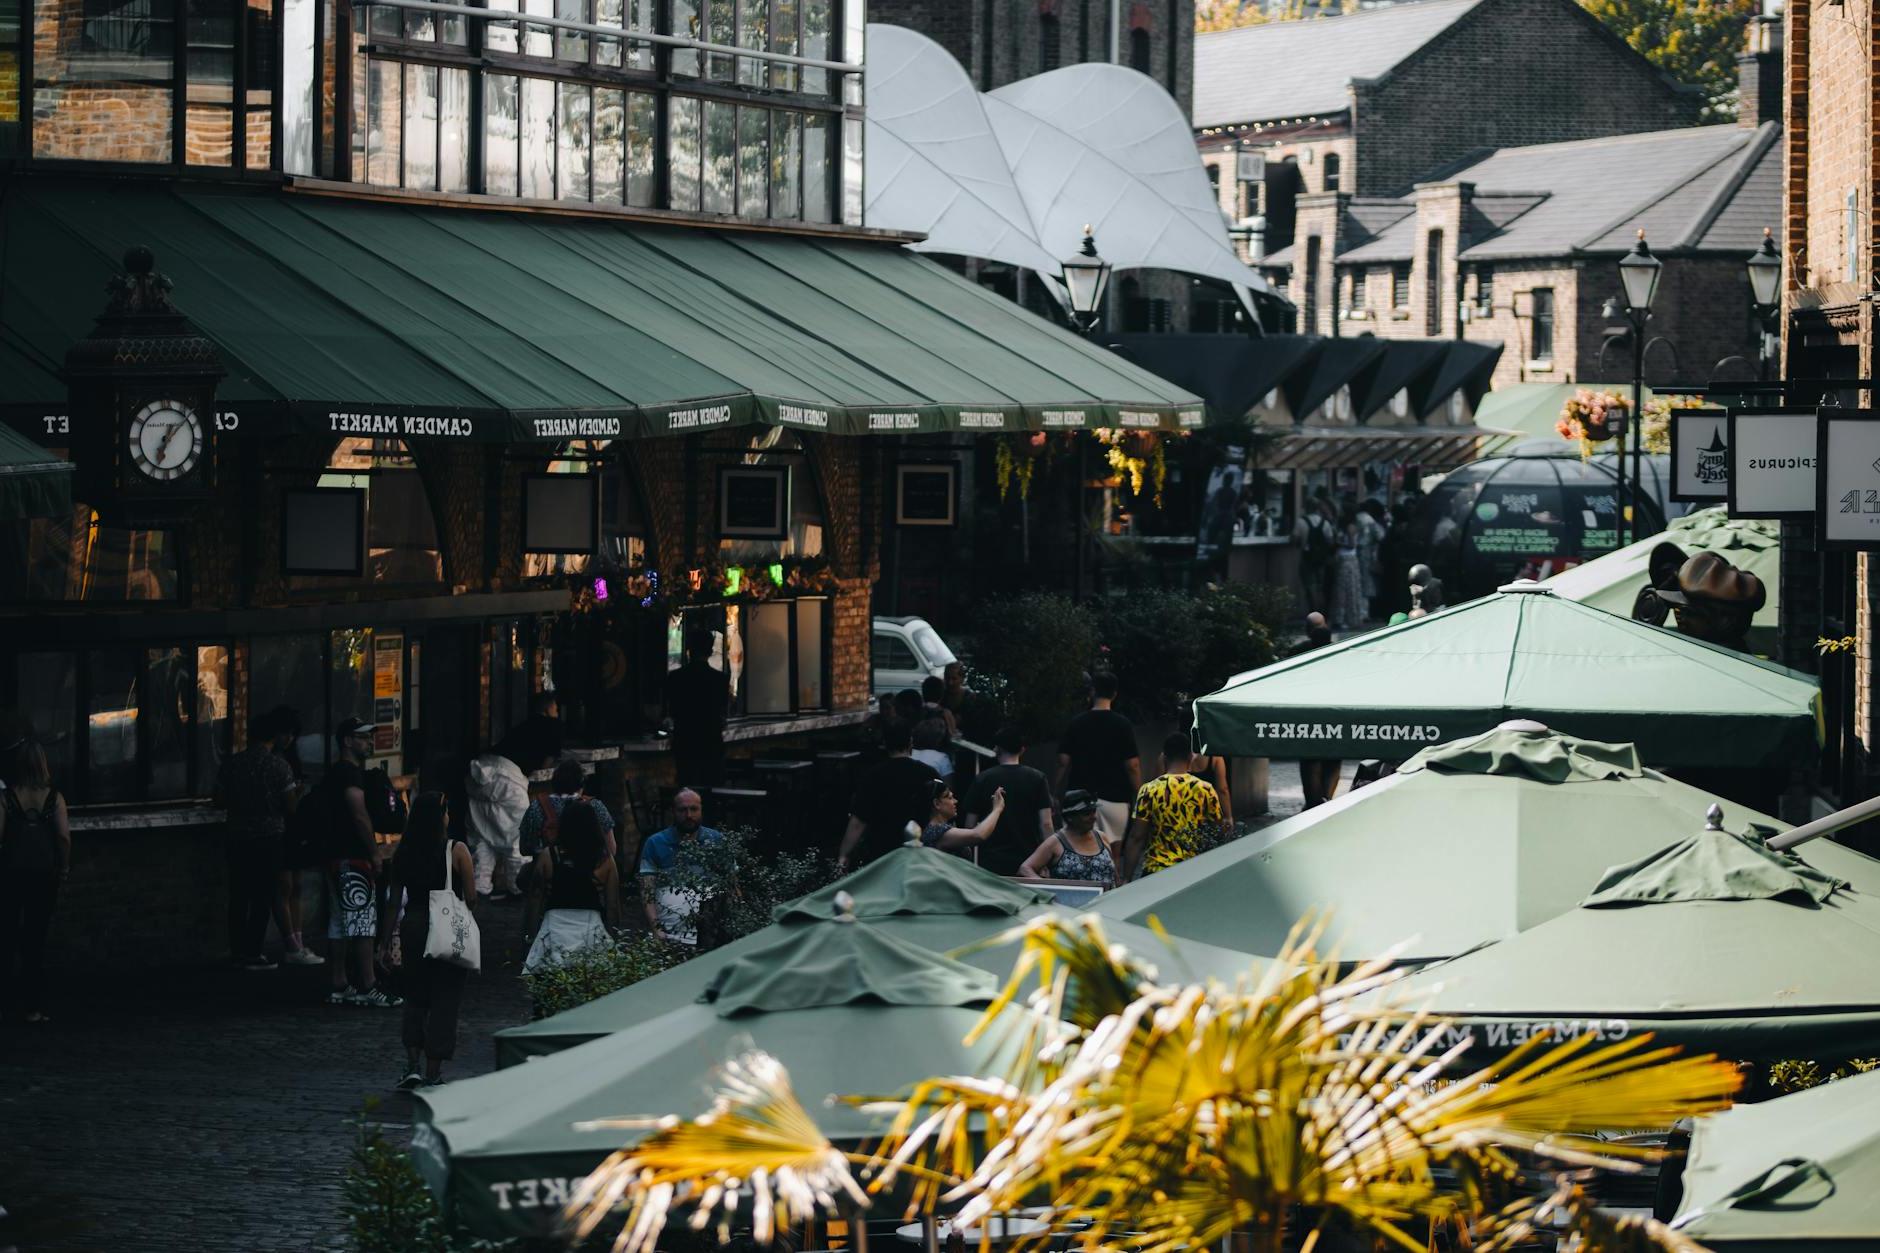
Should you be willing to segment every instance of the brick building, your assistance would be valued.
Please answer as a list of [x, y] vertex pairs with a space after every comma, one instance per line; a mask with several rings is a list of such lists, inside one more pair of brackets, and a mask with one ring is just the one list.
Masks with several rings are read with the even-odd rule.
[[[0, 420], [75, 465], [74, 509], [0, 522], [0, 710], [46, 743], [78, 830], [74, 899], [176, 899], [174, 912], [123, 908], [111, 933], [87, 933], [75, 909], [57, 945], [116, 961], [208, 954], [218, 939], [216, 768], [255, 714], [283, 703], [300, 711], [302, 764], [317, 775], [342, 716], [379, 723], [374, 760], [416, 787], [452, 787], [465, 757], [499, 741], [541, 691], [557, 692], [571, 742], [604, 773], [603, 794], [644, 825], [675, 775], [660, 726], [666, 674], [684, 637], [703, 627], [736, 693], [727, 735], [734, 768], [768, 825], [813, 839], [790, 786], [751, 759], [813, 755], [813, 737], [860, 721], [870, 700], [870, 600], [888, 517], [945, 525], [954, 505], [934, 475], [918, 501], [899, 491], [898, 436], [921, 431], [1025, 431], [1199, 419], [1196, 399], [958, 278], [861, 223], [861, 5], [808, 0], [772, 24], [769, 5], [711, 5], [694, 46], [644, 6], [598, 0], [532, 19], [439, 17], [394, 1], [220, 0], [172, 23], [172, 6], [31, 0], [0, 36]], [[658, 17], [689, 32], [685, 0]], [[724, 821], [736, 794], [709, 794]]]

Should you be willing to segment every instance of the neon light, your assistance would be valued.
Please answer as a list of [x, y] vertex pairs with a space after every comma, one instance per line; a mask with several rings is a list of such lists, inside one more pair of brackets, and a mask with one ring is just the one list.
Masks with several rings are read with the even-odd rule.
[[593, 594], [595, 601], [603, 603], [609, 599], [609, 588], [606, 579], [602, 577], [596, 577], [593, 582]]
[[743, 578], [743, 570], [739, 567], [728, 567], [725, 572], [726, 578], [726, 585], [723, 595], [728, 598], [739, 594]]

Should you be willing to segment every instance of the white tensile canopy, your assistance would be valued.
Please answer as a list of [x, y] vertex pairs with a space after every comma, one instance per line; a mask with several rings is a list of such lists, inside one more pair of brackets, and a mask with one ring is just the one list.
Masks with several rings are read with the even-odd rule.
[[1034, 270], [1061, 301], [1060, 263], [1080, 248], [1085, 224], [1093, 228], [1099, 251], [1117, 270], [1154, 268], [1217, 279], [1231, 286], [1251, 315], [1251, 292], [1272, 293], [1263, 277], [1237, 257], [1183, 113], [1156, 81], [1136, 71], [1108, 63], [1068, 66], [981, 94], [961, 65], [939, 44], [905, 27], [871, 23], [867, 32], [869, 55], [865, 219], [870, 226], [925, 233], [915, 250], [979, 257]]

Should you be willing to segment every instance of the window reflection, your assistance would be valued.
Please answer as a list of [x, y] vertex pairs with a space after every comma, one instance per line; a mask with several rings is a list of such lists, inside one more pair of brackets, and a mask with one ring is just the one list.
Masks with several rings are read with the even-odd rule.
[[[517, 26], [513, 23], [492, 22], [485, 24], [485, 48], [492, 51], [516, 52], [519, 46]], [[494, 10], [509, 12], [519, 12], [519, 0], [485, 0], [485, 7]]]
[[[423, 481], [402, 441], [349, 436], [338, 444], [318, 482], [318, 486], [364, 488], [367, 492], [367, 579], [373, 583], [422, 584], [442, 582], [443, 568], [434, 517]], [[296, 587], [349, 586], [356, 580], [333, 576], [293, 576], [289, 581]]]
[[561, 83], [558, 88], [559, 114], [557, 129], [557, 167], [556, 180], [557, 198], [583, 200], [590, 199], [590, 100], [588, 87], [577, 84]]
[[769, 216], [769, 132], [770, 114], [768, 110], [746, 106], [739, 109], [738, 130], [738, 212], [742, 217], [763, 218]]
[[447, 192], [465, 192], [470, 188], [470, 72], [466, 69], [446, 68], [439, 71], [439, 128], [438, 137], [439, 188]]
[[431, 66], [406, 65], [404, 69], [404, 187], [422, 190], [435, 190], [438, 184], [437, 175], [438, 69]]
[[186, 26], [186, 75], [185, 162], [190, 165], [227, 167], [233, 162], [233, 98], [236, 15], [235, 0], [185, 0]]
[[195, 697], [194, 726], [195, 790], [199, 795], [212, 787], [221, 763], [231, 744], [230, 731], [229, 648], [225, 646], [200, 646], [195, 649]]
[[[708, 14], [706, 42], [729, 46], [736, 42], [736, 0], [705, 0]], [[734, 58], [724, 54], [707, 54], [707, 78], [730, 82], [735, 75]]]
[[806, 221], [833, 222], [833, 206], [831, 200], [831, 138], [833, 119], [827, 115], [807, 114], [804, 121], [803, 216]]
[[78, 655], [70, 652], [21, 653], [17, 658], [15, 676], [18, 707], [30, 720], [30, 730], [45, 749], [56, 785], [69, 789], [76, 788], [76, 711]]
[[189, 760], [193, 746], [191, 728], [195, 697], [192, 669], [193, 656], [187, 658], [181, 648], [146, 649], [141, 711], [146, 771], [146, 799], [159, 800], [182, 798], [188, 794]]
[[110, 650], [89, 654], [90, 697], [87, 712], [88, 802], [106, 803], [136, 800], [138, 791], [137, 712], [139, 703], [136, 655], [130, 651]]
[[[739, 0], [737, 44], [741, 47], [767, 51], [769, 44], [769, 0]], [[768, 86], [767, 61], [740, 57], [737, 78], [741, 85], [760, 89]]]
[[625, 178], [625, 114], [624, 93], [616, 89], [596, 88], [594, 93], [592, 135], [593, 149], [592, 164], [593, 198], [597, 203], [618, 204], [624, 200]]
[[243, 105], [243, 134], [245, 146], [245, 167], [252, 170], [272, 169], [271, 143], [273, 126], [275, 62], [274, 0], [243, 0], [237, 11], [245, 25], [245, 83]]
[[[366, 72], [365, 142], [364, 146], [365, 182], [376, 186], [399, 187], [401, 182], [400, 138], [402, 122], [401, 95], [402, 66], [397, 63], [373, 60], [368, 62]], [[372, 12], [389, 11], [381, 7]]]
[[547, 80], [528, 78], [522, 80], [520, 136], [520, 197], [545, 200], [554, 198], [553, 168], [555, 155], [554, 114], [556, 84]]
[[511, 196], [518, 194], [519, 82], [517, 76], [491, 74], [486, 77], [484, 163], [485, 189], [489, 194]]
[[[158, 163], [171, 161], [172, 82], [174, 69], [175, 9], [173, 0], [38, 0], [32, 5], [34, 118], [33, 156], [43, 158]], [[110, 125], [97, 124], [100, 116], [110, 116]]]
[[780, 219], [797, 219], [803, 216], [802, 189], [802, 171], [804, 114], [779, 110], [771, 113], [773, 129], [771, 149], [771, 216]]
[[700, 110], [701, 101], [695, 98], [675, 97], [669, 104], [669, 163], [670, 208], [697, 210], [700, 206], [701, 177]]
[[720, 561], [726, 565], [754, 565], [791, 557], [819, 557], [823, 551], [825, 521], [822, 501], [801, 440], [793, 431], [772, 426], [753, 438], [741, 464], [756, 466], [784, 466], [790, 468], [790, 531], [784, 541], [720, 538], [719, 545]]
[[707, 100], [704, 105], [704, 150], [701, 207], [707, 213], [732, 214], [735, 208], [734, 164], [736, 141], [736, 109], [733, 105]]
[[[558, 28], [555, 33], [556, 57], [563, 60], [584, 61], [589, 60], [589, 37], [581, 32]], [[591, 21], [586, 0], [556, 0], [556, 16], [564, 21], [586, 23]]]
[[[700, 0], [671, 0], [672, 10], [672, 31], [677, 34], [698, 38], [701, 34]], [[674, 50], [671, 60], [673, 75], [696, 77], [699, 73], [699, 54], [693, 50]]]
[[88, 505], [78, 505], [69, 515], [0, 524], [0, 585], [13, 589], [10, 598], [30, 602], [108, 602], [172, 600], [177, 596], [178, 576], [175, 541], [169, 531], [118, 528], [102, 525]]
[[[831, 48], [831, 0], [802, 0], [802, 55], [810, 59], [829, 60]], [[802, 76], [802, 91], [808, 94], [825, 95], [829, 90], [829, 71], [805, 67]]]
[[644, 93], [628, 93], [627, 102], [628, 183], [627, 188], [628, 204], [640, 207], [652, 207], [655, 203], [656, 190], [655, 163], [656, 129], [657, 116], [654, 97]]

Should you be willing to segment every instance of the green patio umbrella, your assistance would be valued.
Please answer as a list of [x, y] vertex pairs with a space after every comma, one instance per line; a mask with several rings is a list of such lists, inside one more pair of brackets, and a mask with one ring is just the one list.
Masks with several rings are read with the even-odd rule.
[[1808, 845], [1806, 857], [1770, 850], [1758, 833], [1736, 834], [1713, 825], [1630, 864], [1615, 866], [1593, 882], [1579, 906], [1516, 936], [1419, 972], [1398, 990], [1402, 1002], [1461, 1020], [1479, 1052], [1498, 1053], [1544, 1028], [1565, 1036], [1588, 1030], [1610, 1040], [1650, 1031], [1670, 1042], [1736, 1058], [1833, 1057], [1873, 1048], [1880, 1025], [1880, 862], [1824, 840]]
[[1010, 1037], [995, 1029], [970, 1046], [962, 1043], [996, 993], [998, 979], [885, 934], [872, 922], [849, 919], [791, 927], [721, 968], [711, 986], [713, 1001], [673, 1009], [615, 1034], [518, 1066], [421, 1093], [417, 1099], [413, 1158], [446, 1212], [480, 1236], [548, 1236], [573, 1186], [611, 1152], [644, 1137], [648, 1129], [576, 1130], [582, 1120], [641, 1116], [695, 1116], [708, 1108], [712, 1073], [719, 1064], [755, 1046], [787, 1066], [794, 1092], [831, 1140], [866, 1140], [885, 1126], [879, 1116], [828, 1099], [840, 1095], [893, 1095], [932, 1075], [997, 1073]]
[[[1176, 936], [1262, 955], [1274, 955], [1298, 917], [1331, 910], [1331, 934], [1345, 959], [1370, 959], [1408, 941], [1401, 960], [1412, 963], [1452, 957], [1491, 941], [1506, 939], [1571, 909], [1607, 867], [1658, 850], [1702, 825], [1713, 796], [1641, 766], [1633, 747], [1582, 740], [1541, 729], [1509, 728], [1422, 750], [1392, 775], [1269, 828], [1107, 893], [1094, 907], [1099, 914], [1141, 924], [1153, 919]], [[1725, 810], [1733, 825], [1779, 822], [1731, 802]]]
[[[991, 874], [961, 858], [914, 844], [894, 851], [836, 882], [776, 910], [777, 923], [636, 984], [560, 1014], [496, 1033], [497, 1060], [500, 1068], [630, 1028], [647, 1018], [694, 1002], [717, 971], [799, 928], [824, 925], [836, 912], [836, 895], [848, 893], [853, 913], [878, 930], [933, 953], [946, 953], [988, 940], [1052, 910], [1050, 894]], [[1176, 939], [1172, 944], [1142, 926], [1106, 923], [1106, 934], [1170, 979], [1216, 979], [1229, 983], [1248, 970], [1250, 962], [1246, 953]], [[1008, 945], [962, 953], [961, 961], [1002, 978], [1010, 972], [1017, 952]]]
[[1696, 1120], [1683, 1181], [1684, 1194], [1672, 1227], [1703, 1244], [1742, 1250], [1746, 1245], [1777, 1247], [1800, 1242], [1862, 1241], [1867, 1248], [1880, 1246], [1880, 1073], [1869, 1072], [1762, 1103], [1747, 1105]]
[[1197, 737], [1209, 753], [1303, 759], [1404, 758], [1425, 746], [1487, 731], [1511, 718], [1532, 718], [1566, 734], [1635, 745], [1643, 761], [1655, 767], [1764, 767], [1812, 760], [1820, 745], [1819, 690], [1814, 677], [1573, 602], [1538, 584], [1517, 582], [1493, 594], [1398, 625], [1351, 638], [1241, 675], [1196, 702]]
[[1712, 551], [1761, 580], [1768, 594], [1764, 608], [1755, 614], [1748, 638], [1751, 649], [1765, 656], [1775, 651], [1778, 630], [1780, 538], [1779, 524], [1774, 520], [1730, 518], [1722, 507], [1701, 509], [1671, 522], [1664, 531], [1544, 580], [1542, 584], [1564, 598], [1623, 616], [1629, 616], [1638, 590], [1649, 582], [1648, 561], [1652, 549], [1664, 542], [1674, 543], [1689, 556]]

